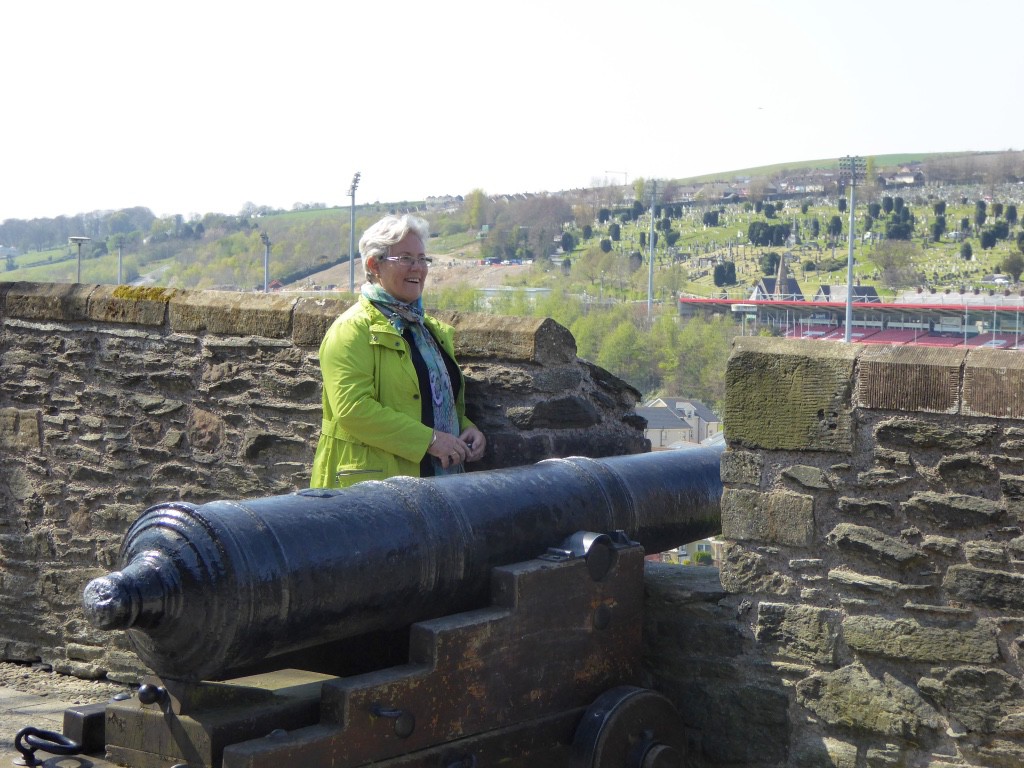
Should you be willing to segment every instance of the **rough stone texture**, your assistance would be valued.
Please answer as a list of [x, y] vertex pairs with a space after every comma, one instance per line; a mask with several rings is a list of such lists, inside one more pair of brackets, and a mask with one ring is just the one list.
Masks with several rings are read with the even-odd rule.
[[723, 535], [730, 539], [789, 544], [795, 546], [809, 546], [814, 540], [814, 520], [813, 497], [784, 491], [768, 493], [743, 490], [726, 490], [722, 497], [722, 521]]
[[[14, 283], [0, 285], [0, 660], [40, 661], [68, 673], [135, 681], [143, 670], [122, 634], [92, 631], [81, 616], [80, 597], [85, 582], [113, 568], [124, 529], [149, 505], [182, 499], [197, 502], [288, 493], [306, 487], [321, 419], [321, 383], [317, 353], [325, 329], [349, 304], [343, 299], [295, 299], [286, 296], [81, 285]], [[640, 394], [610, 373], [579, 359], [570, 332], [550, 320], [448, 314], [444, 319], [456, 325], [457, 355], [466, 375], [467, 412], [489, 436], [489, 451], [475, 469], [522, 465], [558, 455], [604, 456], [645, 451], [644, 422], [632, 411]]]
[[955, 413], [959, 407], [959, 376], [966, 352], [956, 348], [933, 348], [920, 346], [892, 347], [882, 345], [866, 347], [858, 356], [858, 370], [854, 399], [857, 406], [881, 410], [918, 411], [941, 413]]
[[938, 663], [957, 662], [987, 664], [999, 660], [996, 626], [987, 620], [976, 626], [942, 628], [922, 625], [919, 621], [909, 619], [889, 620], [881, 617], [860, 615], [846, 617], [842, 623], [842, 632], [847, 645], [859, 652], [918, 662]]
[[999, 355], [1000, 350], [978, 349], [972, 351], [965, 366], [963, 384], [963, 413], [967, 415], [1020, 419], [1024, 416], [1024, 358], [1018, 355]]
[[838, 614], [834, 611], [804, 606], [762, 602], [758, 607], [757, 622], [754, 629], [754, 636], [760, 643], [778, 645], [778, 655], [816, 664], [832, 666], [836, 664], [839, 622]]
[[939, 714], [912, 688], [887, 673], [874, 678], [862, 664], [854, 663], [833, 672], [816, 673], [800, 681], [796, 687], [797, 700], [828, 724], [888, 738], [899, 737], [909, 740], [919, 739], [924, 729], [937, 730], [940, 726]]
[[[742, 451], [731, 451], [722, 455], [721, 468], [721, 476], [723, 483], [728, 483], [732, 485], [750, 485], [759, 486], [761, 481], [761, 473], [763, 465], [763, 461], [760, 455], [754, 452]], [[1024, 483], [1021, 488], [1024, 490]]]
[[853, 429], [850, 395], [855, 354], [852, 345], [823, 345], [819, 348], [759, 337], [739, 337], [735, 342], [726, 375], [725, 421], [730, 424], [729, 445], [778, 450], [817, 450], [849, 453], [852, 449]]
[[749, 641], [743, 636], [735, 605], [730, 603], [715, 568], [648, 563], [645, 575], [645, 601], [644, 634], [646, 678], [643, 682], [668, 696], [679, 710], [687, 729], [688, 741], [697, 745], [696, 754], [689, 755], [692, 766], [733, 766], [747, 768], [768, 768], [782, 764], [788, 756], [789, 701], [782, 684], [766, 665], [752, 668], [745, 654], [749, 652]]
[[[849, 345], [840, 354], [823, 342], [749, 339], [736, 345], [729, 363], [725, 432], [722, 583], [748, 649], [733, 662], [760, 684], [780, 684], [789, 701], [787, 752], [778, 767], [845, 766], [852, 768], [983, 765], [998, 768], [1024, 765], [1024, 696], [1024, 428], [1019, 427], [1022, 365], [1017, 354], [957, 350]], [[807, 371], [820, 372], [819, 389], [849, 430], [849, 438], [824, 444], [815, 429], [792, 429], [808, 423]], [[839, 359], [850, 363], [845, 383], [834, 376]], [[794, 509], [813, 509], [812, 525]], [[783, 496], [797, 492], [807, 500]]]
[[924, 559], [924, 553], [915, 547], [906, 544], [871, 527], [844, 523], [838, 525], [826, 536], [828, 545], [855, 556], [860, 555], [880, 563], [898, 568], [906, 568]]

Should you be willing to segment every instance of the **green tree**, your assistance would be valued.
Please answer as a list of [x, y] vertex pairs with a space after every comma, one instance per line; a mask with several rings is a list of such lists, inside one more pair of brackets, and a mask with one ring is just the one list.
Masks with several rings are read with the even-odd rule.
[[759, 262], [762, 272], [766, 275], [773, 275], [777, 272], [780, 258], [779, 254], [773, 251], [769, 251], [761, 255]]
[[979, 200], [975, 202], [974, 224], [978, 229], [984, 225], [987, 218], [986, 209], [987, 206], [985, 200]]
[[1011, 276], [1014, 283], [1019, 282], [1020, 276], [1024, 271], [1024, 255], [1021, 253], [1009, 253], [1003, 260], [1000, 268], [1002, 272]]
[[894, 199], [890, 196], [887, 195], [882, 197], [882, 211], [887, 215], [891, 214], [894, 208]]
[[833, 215], [830, 220], [827, 230], [828, 235], [833, 239], [837, 239], [842, 234], [843, 228], [842, 218], [837, 215]]
[[961, 259], [966, 261], [970, 261], [973, 255], [973, 251], [972, 247], [970, 243], [966, 241], [963, 241], [960, 247], [960, 255]]
[[575, 241], [571, 233], [567, 232], [563, 232], [560, 243], [564, 253], [570, 253], [575, 247]]
[[847, 201], [845, 197], [840, 197], [837, 201], [837, 208], [839, 213], [844, 213], [847, 208]]
[[1009, 204], [1006, 208], [1005, 215], [1005, 219], [1010, 226], [1017, 224], [1018, 218], [1017, 206], [1013, 204]]
[[487, 197], [482, 189], [477, 188], [471, 191], [464, 199], [464, 207], [467, 224], [470, 229], [475, 230], [480, 230], [487, 221], [487, 212], [488, 202]]
[[924, 281], [914, 267], [915, 247], [909, 242], [886, 239], [879, 244], [871, 253], [870, 259], [879, 270], [883, 284], [894, 290], [910, 287]]

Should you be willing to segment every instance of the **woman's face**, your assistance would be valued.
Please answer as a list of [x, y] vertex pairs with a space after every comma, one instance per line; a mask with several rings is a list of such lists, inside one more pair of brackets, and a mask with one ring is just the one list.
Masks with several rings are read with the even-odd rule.
[[[393, 297], [404, 303], [410, 303], [421, 297], [428, 273], [428, 264], [424, 261], [425, 253], [423, 241], [413, 232], [409, 232], [404, 238], [390, 248], [388, 256], [375, 259], [380, 285]], [[415, 262], [407, 266], [396, 260], [404, 256], [408, 257]]]

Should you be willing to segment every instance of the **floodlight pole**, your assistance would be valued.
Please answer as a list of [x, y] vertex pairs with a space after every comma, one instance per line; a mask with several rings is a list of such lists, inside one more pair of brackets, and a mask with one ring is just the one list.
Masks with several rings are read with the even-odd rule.
[[655, 212], [656, 193], [657, 184], [656, 180], [652, 180], [651, 183], [650, 225], [649, 248], [648, 300], [647, 301], [647, 313], [649, 321], [652, 317], [653, 311], [653, 296], [654, 262]]
[[355, 294], [355, 271], [354, 265], [355, 245], [355, 193], [359, 183], [361, 175], [361, 172], [356, 172], [352, 180], [348, 194], [351, 199], [350, 213], [349, 270], [349, 292]]
[[271, 242], [267, 233], [262, 231], [260, 238], [264, 246], [264, 280], [263, 293], [269, 293], [269, 263]]
[[76, 282], [80, 284], [81, 282], [81, 255], [82, 243], [90, 241], [91, 238], [83, 236], [72, 236], [68, 238], [68, 243], [77, 245], [77, 277]]
[[844, 341], [850, 343], [852, 336], [853, 278], [854, 250], [855, 222], [854, 216], [855, 204], [855, 188], [858, 175], [864, 171], [864, 160], [859, 157], [847, 156], [839, 159], [840, 178], [849, 178], [850, 186], [848, 254], [847, 286]]

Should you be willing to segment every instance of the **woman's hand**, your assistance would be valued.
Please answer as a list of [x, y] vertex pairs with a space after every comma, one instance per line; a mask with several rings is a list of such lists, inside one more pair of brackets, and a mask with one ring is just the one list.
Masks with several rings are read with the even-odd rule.
[[468, 454], [465, 461], [475, 461], [480, 459], [484, 454], [486, 446], [486, 439], [482, 432], [475, 427], [470, 427], [463, 431], [460, 437], [468, 448]]
[[447, 469], [451, 466], [465, 462], [472, 451], [462, 438], [440, 431], [434, 430], [432, 441], [427, 450], [427, 453], [439, 459], [443, 468]]

